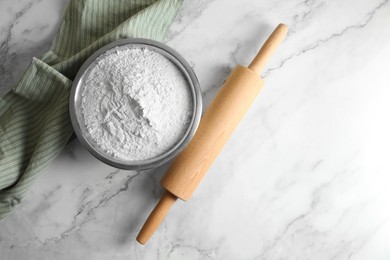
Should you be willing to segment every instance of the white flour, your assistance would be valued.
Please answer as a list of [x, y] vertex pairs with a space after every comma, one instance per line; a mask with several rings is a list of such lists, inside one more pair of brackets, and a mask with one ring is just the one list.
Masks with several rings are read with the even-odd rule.
[[88, 133], [87, 137], [98, 149], [115, 158], [126, 160], [141, 160], [153, 158], [167, 151], [181, 139], [188, 127], [191, 116], [192, 108], [191, 93], [184, 75], [171, 61], [162, 55], [146, 48], [132, 48], [121, 46], [108, 51], [100, 56], [89, 68], [86, 72], [84, 78], [85, 87], [82, 91], [82, 102], [81, 106], [85, 129]]

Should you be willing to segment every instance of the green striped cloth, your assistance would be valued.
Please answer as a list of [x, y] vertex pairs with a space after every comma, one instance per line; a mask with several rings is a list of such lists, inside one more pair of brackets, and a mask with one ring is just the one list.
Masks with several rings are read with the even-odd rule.
[[118, 39], [134, 37], [148, 38], [161, 41], [167, 29], [175, 17], [177, 12], [183, 0], [71, 0], [64, 15], [58, 34], [54, 40], [51, 49], [39, 59], [35, 58], [16, 87], [0, 98], [0, 219], [4, 218], [21, 200], [29, 187], [39, 174], [62, 150], [71, 137], [73, 132], [68, 111], [68, 103], [71, 84], [74, 77], [82, 63], [94, 52], [103, 46]]

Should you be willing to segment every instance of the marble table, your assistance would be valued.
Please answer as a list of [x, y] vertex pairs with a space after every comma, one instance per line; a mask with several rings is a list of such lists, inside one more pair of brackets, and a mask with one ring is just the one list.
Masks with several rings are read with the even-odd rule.
[[[290, 27], [289, 34], [264, 73], [265, 88], [189, 202], [177, 202], [164, 223], [145, 247], [136, 243], [135, 236], [162, 192], [158, 182], [168, 166], [145, 172], [120, 171], [96, 160], [75, 139], [45, 171], [32, 186], [25, 199], [7, 218], [0, 222], [0, 259], [199, 259], [390, 259], [390, 119], [390, 0], [353, 1], [296, 0], [292, 1], [218, 0], [186, 0], [166, 38], [166, 43], [180, 52], [192, 65], [200, 80], [205, 107], [236, 63], [247, 64], [274, 27], [281, 21]], [[68, 0], [1, 0], [0, 8], [0, 89], [2, 93], [18, 81], [33, 56], [38, 56], [48, 50]]]

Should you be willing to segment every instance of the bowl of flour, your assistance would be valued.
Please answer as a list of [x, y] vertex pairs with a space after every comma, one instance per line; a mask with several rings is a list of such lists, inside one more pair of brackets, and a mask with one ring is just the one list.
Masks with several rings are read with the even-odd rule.
[[71, 92], [69, 110], [73, 127], [78, 138], [93, 156], [107, 164], [119, 168], [132, 170], [153, 168], [165, 163], [177, 155], [188, 143], [194, 134], [199, 123], [201, 114], [201, 95], [198, 81], [193, 71], [187, 62], [173, 49], [161, 43], [151, 40], [134, 38], [121, 40], [105, 46], [89, 57], [80, 69], [73, 83]]

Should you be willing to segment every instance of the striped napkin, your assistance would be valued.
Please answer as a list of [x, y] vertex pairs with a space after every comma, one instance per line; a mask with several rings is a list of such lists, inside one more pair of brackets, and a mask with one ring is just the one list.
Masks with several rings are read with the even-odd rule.
[[73, 131], [69, 117], [68, 104], [70, 89], [72, 81], [83, 62], [94, 52], [105, 45], [121, 38], [139, 37], [152, 39], [161, 41], [167, 29], [175, 17], [183, 0], [71, 0], [68, 6], [56, 37], [53, 42], [50, 50], [39, 59], [34, 57], [31, 64], [16, 87], [12, 89], [0, 98], [0, 219], [4, 218], [22, 199], [29, 187], [39, 174], [62, 150], [72, 135]]

